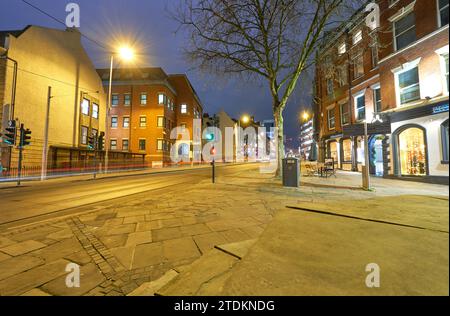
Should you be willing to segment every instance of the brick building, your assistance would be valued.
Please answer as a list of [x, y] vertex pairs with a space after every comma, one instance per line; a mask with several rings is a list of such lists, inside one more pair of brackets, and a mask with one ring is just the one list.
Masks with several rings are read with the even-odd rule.
[[[31, 145], [25, 148], [23, 154], [23, 166], [25, 170], [35, 170], [38, 175], [43, 163], [44, 143], [46, 123], [48, 117], [48, 168], [56, 169], [60, 168], [83, 167], [92, 159], [92, 153], [87, 150], [87, 136], [104, 131], [106, 116], [106, 98], [101, 81], [82, 45], [80, 33], [74, 29], [59, 30], [35, 26], [29, 26], [22, 30], [0, 32], [0, 50], [5, 53], [0, 58], [0, 115], [0, 129], [4, 128], [9, 119], [17, 119], [17, 125], [23, 124], [32, 131]], [[1, 165], [4, 170], [12, 171], [17, 168], [18, 152], [17, 146], [13, 147], [1, 143]], [[18, 66], [15, 102], [13, 100], [14, 65], [13, 60], [17, 61]], [[48, 98], [48, 87], [52, 87], [49, 111], [47, 110]]]
[[[186, 75], [168, 75], [160, 68], [128, 68], [124, 69], [115, 69], [113, 73], [111, 110], [108, 118], [109, 132], [106, 146], [111, 150], [146, 154], [146, 162], [150, 162], [154, 166], [171, 163], [170, 152], [175, 144], [177, 155], [188, 155], [192, 160], [194, 149], [194, 119], [201, 119], [203, 109], [200, 101]], [[190, 142], [171, 138], [171, 132], [176, 126], [189, 131]], [[109, 69], [99, 69], [98, 72], [103, 81], [106, 90], [108, 89], [109, 77]]]
[[364, 161], [364, 141], [362, 124], [365, 120], [369, 125], [369, 144], [370, 170], [373, 175], [389, 177], [399, 177], [417, 180], [448, 183], [448, 0], [379, 0], [380, 24], [372, 29], [366, 22], [367, 16], [363, 7], [347, 22], [329, 34], [318, 55], [319, 60], [316, 77], [316, 110], [318, 121], [320, 146], [319, 159], [333, 157], [338, 168], [359, 171]]

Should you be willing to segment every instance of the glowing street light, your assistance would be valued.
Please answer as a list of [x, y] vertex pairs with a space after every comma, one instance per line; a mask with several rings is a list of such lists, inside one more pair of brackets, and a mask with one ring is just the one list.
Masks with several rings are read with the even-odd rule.
[[109, 139], [108, 135], [109, 125], [109, 116], [111, 108], [112, 98], [112, 81], [113, 75], [114, 59], [114, 55], [118, 55], [120, 59], [126, 62], [130, 62], [135, 59], [135, 54], [132, 48], [128, 46], [122, 46], [115, 52], [111, 52], [110, 65], [109, 87], [108, 96], [108, 105], [106, 118], [105, 133], [105, 142], [106, 140], [105, 149], [105, 174], [108, 170], [109, 160], [109, 145], [108, 143]]
[[241, 121], [245, 124], [248, 124], [250, 121], [250, 117], [248, 115], [244, 115], [241, 117]]
[[304, 111], [302, 115], [302, 118], [305, 122], [309, 120], [310, 116], [308, 112]]

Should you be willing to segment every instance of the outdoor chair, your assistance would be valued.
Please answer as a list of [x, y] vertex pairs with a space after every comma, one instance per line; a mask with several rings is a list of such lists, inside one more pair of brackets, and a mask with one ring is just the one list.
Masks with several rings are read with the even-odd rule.
[[325, 159], [324, 170], [327, 178], [333, 176], [336, 178], [337, 177], [336, 172], [334, 161], [334, 159], [332, 158], [328, 159]]
[[307, 176], [311, 177], [313, 176], [317, 176], [318, 174], [317, 169], [311, 164], [307, 164], [305, 165], [306, 169]]

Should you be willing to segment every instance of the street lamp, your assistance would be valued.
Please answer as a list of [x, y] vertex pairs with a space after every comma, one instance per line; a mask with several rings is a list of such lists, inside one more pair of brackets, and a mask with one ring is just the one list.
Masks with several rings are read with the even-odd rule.
[[114, 55], [118, 55], [122, 60], [129, 62], [133, 60], [135, 56], [133, 49], [127, 46], [121, 46], [117, 52], [111, 52], [110, 65], [109, 87], [108, 94], [108, 99], [107, 106], [108, 106], [106, 115], [105, 136], [105, 173], [109, 172], [108, 171], [109, 159], [109, 117], [112, 104], [112, 83], [113, 75], [114, 59]]
[[303, 115], [302, 113], [302, 118], [304, 122], [307, 122], [309, 120], [310, 116], [308, 112], [304, 111]]
[[[241, 147], [241, 137], [240, 133], [241, 129], [241, 122], [245, 124], [246, 126], [250, 121], [251, 119], [249, 115], [245, 114], [243, 115], [242, 115], [238, 121], [238, 137], [239, 143], [238, 141], [239, 147]], [[245, 157], [245, 152], [244, 155]], [[240, 149], [242, 148], [238, 148]]]

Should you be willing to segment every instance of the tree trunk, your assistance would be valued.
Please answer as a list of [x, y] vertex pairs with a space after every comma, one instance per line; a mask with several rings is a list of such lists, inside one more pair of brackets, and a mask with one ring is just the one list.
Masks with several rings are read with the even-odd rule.
[[278, 166], [277, 171], [275, 176], [279, 178], [282, 176], [282, 161], [285, 157], [284, 136], [284, 129], [283, 108], [278, 104], [274, 106], [274, 114], [275, 126], [278, 130], [278, 136], [277, 134], [278, 140], [277, 152]]

